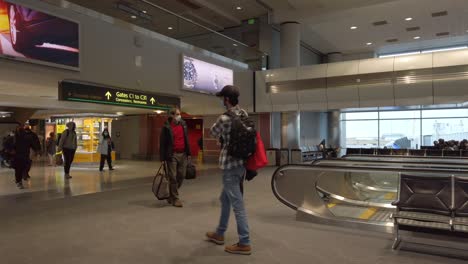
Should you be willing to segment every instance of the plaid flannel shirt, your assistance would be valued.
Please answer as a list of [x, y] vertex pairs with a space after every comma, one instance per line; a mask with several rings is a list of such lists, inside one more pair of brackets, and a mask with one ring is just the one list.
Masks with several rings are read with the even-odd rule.
[[[220, 154], [219, 161], [219, 167], [223, 170], [227, 170], [236, 168], [240, 167], [244, 165], [244, 161], [233, 157], [228, 155], [228, 148], [227, 148], [230, 143], [230, 139], [231, 125], [232, 124], [231, 119], [229, 116], [223, 114], [217, 119], [216, 123], [212, 126], [210, 131], [212, 136], [216, 138], [222, 138], [223, 144]], [[236, 115], [243, 116], [248, 116], [247, 112], [239, 107], [240, 106], [235, 106], [227, 111], [233, 111]]]

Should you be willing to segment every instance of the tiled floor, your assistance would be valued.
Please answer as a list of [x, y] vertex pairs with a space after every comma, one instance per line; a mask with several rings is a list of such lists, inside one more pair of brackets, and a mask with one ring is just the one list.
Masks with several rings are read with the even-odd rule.
[[[68, 184], [62, 183], [59, 169], [37, 167], [32, 174], [33, 179], [29, 190], [18, 192], [11, 181], [12, 176], [2, 172], [2, 186], [3, 194], [0, 198], [0, 263], [10, 264], [43, 263], [91, 264], [114, 263], [162, 264], [197, 263], [235, 264], [242, 263], [324, 263], [381, 264], [385, 263], [414, 264], [450, 264], [467, 263], [463, 260], [434, 255], [430, 250], [420, 251], [391, 251], [391, 235], [295, 221], [295, 212], [278, 202], [272, 193], [270, 184], [273, 168], [264, 169], [252, 182], [245, 183], [245, 198], [253, 248], [253, 256], [237, 256], [224, 253], [223, 248], [204, 241], [204, 233], [216, 227], [220, 211], [218, 198], [221, 187], [220, 170], [212, 168], [202, 169], [197, 179], [185, 182], [180, 192], [185, 207], [176, 208], [155, 199], [150, 189], [152, 176], [159, 165], [155, 163], [123, 161], [116, 166], [117, 170], [111, 173], [106, 172], [101, 175], [95, 168], [75, 168], [72, 181]], [[226, 235], [227, 243], [235, 243], [237, 239], [235, 224], [232, 213], [230, 227]], [[54, 197], [42, 197], [36, 193], [59, 193]], [[44, 173], [41, 178], [40, 171]]]
[[[130, 187], [150, 183], [160, 166], [161, 162], [151, 161], [133, 161], [121, 160], [114, 163], [115, 171], [109, 171], [106, 167], [103, 172], [99, 172], [98, 168], [98, 164], [74, 164], [71, 170], [72, 179], [68, 181], [64, 180], [63, 167], [55, 167], [47, 166], [39, 162], [35, 162], [30, 172], [31, 178], [28, 182], [24, 182], [26, 189], [19, 191], [14, 182], [14, 169], [0, 168], [0, 197], [5, 196], [17, 195], [27, 193], [41, 199], [62, 198], [66, 196], [71, 196], [87, 194]], [[214, 168], [214, 165], [197, 166], [201, 169]]]

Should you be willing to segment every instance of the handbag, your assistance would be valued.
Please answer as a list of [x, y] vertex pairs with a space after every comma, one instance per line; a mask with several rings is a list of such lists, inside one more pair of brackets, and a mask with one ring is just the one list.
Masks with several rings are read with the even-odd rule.
[[188, 162], [186, 170], [186, 175], [185, 179], [191, 180], [189, 179], [195, 179], [197, 175], [196, 168], [194, 164], [190, 161], [191, 162]]
[[62, 152], [59, 152], [55, 154], [55, 159], [56, 165], [60, 166], [63, 165], [64, 161], [62, 156]]
[[153, 181], [152, 190], [153, 193], [158, 200], [165, 200], [169, 198], [170, 196], [169, 185], [169, 181], [167, 177], [167, 173], [166, 164], [167, 163], [163, 162], [160, 167]]

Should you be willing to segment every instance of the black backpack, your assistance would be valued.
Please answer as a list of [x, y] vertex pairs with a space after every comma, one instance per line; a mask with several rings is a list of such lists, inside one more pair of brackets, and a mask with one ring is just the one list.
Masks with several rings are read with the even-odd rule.
[[238, 115], [231, 111], [224, 113], [231, 118], [231, 122], [230, 141], [227, 147], [228, 155], [235, 158], [243, 160], [247, 160], [250, 156], [254, 154], [256, 149], [256, 132], [254, 122], [245, 115]]

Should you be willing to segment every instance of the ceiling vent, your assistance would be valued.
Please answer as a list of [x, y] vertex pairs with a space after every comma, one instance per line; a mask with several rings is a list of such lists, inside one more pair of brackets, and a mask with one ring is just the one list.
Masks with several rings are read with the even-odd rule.
[[436, 12], [431, 14], [433, 18], [434, 17], [438, 17], [447, 16], [448, 14], [448, 12], [446, 11], [442, 11], [440, 12]]
[[184, 5], [189, 8], [194, 10], [198, 10], [199, 9], [203, 7], [194, 2], [190, 0], [175, 0], [178, 2]]
[[390, 39], [386, 40], [386, 42], [391, 43], [398, 42], [398, 39], [394, 38], [395, 39]]
[[450, 32], [441, 32], [436, 34], [437, 37], [446, 36], [450, 35]]
[[410, 28], [406, 28], [406, 31], [410, 32], [414, 31], [418, 31], [422, 28], [418, 27], [408, 27]]
[[384, 20], [385, 21], [377, 21], [372, 24], [375, 26], [381, 26], [389, 24], [388, 23], [388, 22]]

